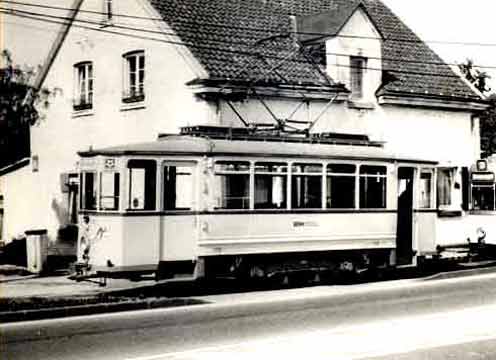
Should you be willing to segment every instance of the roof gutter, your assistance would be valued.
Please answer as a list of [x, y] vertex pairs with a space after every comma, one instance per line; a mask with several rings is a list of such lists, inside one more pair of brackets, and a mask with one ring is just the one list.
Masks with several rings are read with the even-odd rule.
[[490, 103], [486, 100], [473, 98], [469, 98], [444, 96], [436, 96], [425, 94], [403, 93], [388, 93], [390, 92], [376, 96], [380, 105], [397, 105], [443, 109], [465, 111], [483, 111], [490, 107]]
[[331, 86], [316, 84], [290, 84], [286, 85], [277, 83], [262, 83], [253, 85], [247, 81], [214, 80], [210, 79], [195, 79], [187, 83], [195, 95], [214, 98], [225, 97], [238, 97], [247, 94], [248, 89], [255, 89], [256, 93], [263, 96], [285, 98], [300, 98], [322, 100], [328, 100], [337, 96], [336, 101], [343, 101], [348, 98], [349, 90], [341, 84]]

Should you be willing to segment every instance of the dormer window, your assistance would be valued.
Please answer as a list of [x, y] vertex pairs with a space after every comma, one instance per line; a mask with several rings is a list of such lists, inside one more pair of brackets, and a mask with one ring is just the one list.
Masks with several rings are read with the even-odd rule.
[[353, 98], [359, 99], [363, 97], [364, 93], [363, 89], [364, 87], [364, 83], [363, 79], [367, 64], [367, 58], [358, 56], [351, 56], [350, 59], [350, 87], [351, 93]]
[[125, 54], [123, 57], [124, 63], [124, 78], [123, 101], [126, 103], [143, 101], [145, 96], [144, 86], [145, 74], [145, 58], [144, 51], [136, 51]]
[[92, 62], [82, 62], [74, 65], [75, 80], [75, 84], [74, 105], [73, 103], [74, 110], [82, 110], [91, 109], [93, 104], [93, 69]]

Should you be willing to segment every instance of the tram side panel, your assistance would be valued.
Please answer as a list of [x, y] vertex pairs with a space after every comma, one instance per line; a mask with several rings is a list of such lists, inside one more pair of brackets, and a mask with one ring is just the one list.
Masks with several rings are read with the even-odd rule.
[[279, 214], [224, 214], [203, 216], [201, 219], [198, 255], [203, 256], [253, 254], [296, 252], [354, 250], [367, 249], [395, 249], [396, 214], [394, 212], [380, 211], [367, 213], [351, 213]]
[[161, 262], [188, 261], [192, 261], [196, 260], [197, 254], [198, 222], [197, 215], [191, 215], [166, 215], [160, 216], [159, 222], [160, 230], [160, 248], [159, 253]]
[[415, 224], [414, 237], [416, 240], [416, 247], [417, 254], [422, 255], [428, 255], [432, 254], [436, 252], [437, 241], [436, 240], [438, 236], [436, 230], [438, 221], [437, 220], [437, 213], [434, 209], [434, 211], [417, 211], [415, 214], [415, 218], [414, 222]]
[[147, 265], [157, 265], [159, 261], [159, 254], [161, 233], [160, 228], [160, 217], [155, 215], [151, 216], [137, 214], [133, 216], [125, 216], [123, 224], [123, 262], [126, 266]]

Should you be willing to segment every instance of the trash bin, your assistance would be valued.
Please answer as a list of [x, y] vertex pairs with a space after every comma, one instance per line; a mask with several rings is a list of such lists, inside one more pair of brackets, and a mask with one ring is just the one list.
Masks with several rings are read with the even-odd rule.
[[48, 248], [48, 241], [47, 230], [43, 229], [44, 230], [30, 230], [25, 232], [26, 236], [27, 265], [27, 270], [33, 273], [40, 273], [44, 268], [46, 264]]

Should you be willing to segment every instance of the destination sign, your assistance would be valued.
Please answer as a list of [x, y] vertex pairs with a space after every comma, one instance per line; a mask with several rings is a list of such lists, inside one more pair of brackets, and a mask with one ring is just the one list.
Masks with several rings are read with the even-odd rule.
[[495, 174], [490, 172], [480, 172], [478, 173], [472, 173], [472, 175], [471, 177], [473, 182], [494, 182], [495, 180]]

